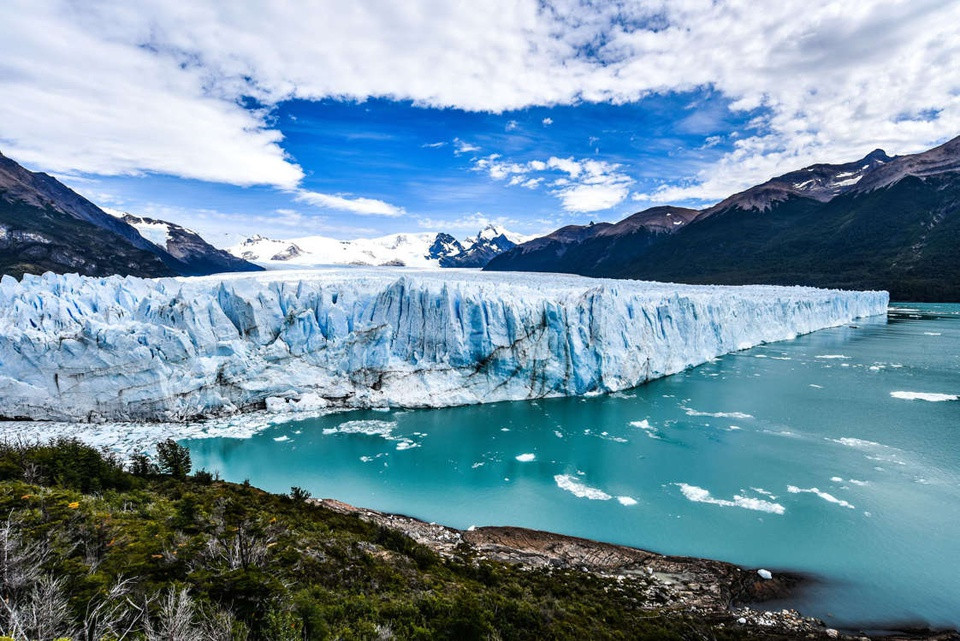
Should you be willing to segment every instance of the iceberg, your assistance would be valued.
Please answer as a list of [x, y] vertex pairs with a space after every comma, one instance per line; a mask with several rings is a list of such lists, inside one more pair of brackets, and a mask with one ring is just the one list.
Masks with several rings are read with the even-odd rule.
[[182, 421], [258, 409], [282, 412], [321, 408], [432, 407], [619, 391], [760, 343], [781, 340], [887, 311], [888, 293], [771, 286], [695, 286], [531, 273], [336, 268], [332, 269], [153, 279], [45, 274], [0, 280], [0, 418], [75, 421]]

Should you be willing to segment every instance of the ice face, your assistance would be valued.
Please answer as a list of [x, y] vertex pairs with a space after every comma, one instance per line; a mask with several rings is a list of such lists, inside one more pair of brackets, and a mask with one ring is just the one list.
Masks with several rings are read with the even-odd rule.
[[361, 269], [330, 269], [172, 279], [96, 278], [50, 274], [0, 280], [0, 416], [53, 420], [181, 420], [258, 408], [283, 411], [323, 407], [442, 406], [621, 390], [743, 348], [849, 322], [854, 318], [884, 313], [889, 299], [885, 292], [847, 292], [794, 287], [709, 287], [595, 279], [561, 275]]

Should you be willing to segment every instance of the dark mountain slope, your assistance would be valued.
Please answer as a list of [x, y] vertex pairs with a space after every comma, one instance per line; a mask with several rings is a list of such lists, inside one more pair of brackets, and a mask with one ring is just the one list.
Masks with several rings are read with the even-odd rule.
[[[206, 242], [200, 235], [193, 231], [176, 224], [161, 220], [124, 214], [122, 220], [135, 228], [142, 233], [144, 229], [152, 228], [161, 237], [162, 243], [155, 243], [169, 255], [175, 262], [168, 260], [164, 261], [181, 275], [203, 275], [226, 272], [264, 271], [264, 268], [236, 257], [226, 251], [218, 249]], [[148, 239], [153, 234], [142, 234]]]
[[924, 178], [908, 176], [888, 187], [864, 193], [846, 193], [826, 203], [794, 197], [777, 204], [765, 212], [732, 209], [707, 218], [678, 235], [650, 249], [642, 260], [605, 275], [611, 276], [697, 283], [734, 284], [760, 283], [795, 284], [856, 289], [888, 289], [895, 300], [960, 301], [960, 174], [946, 174]]
[[700, 214], [696, 210], [672, 207], [656, 207], [635, 214], [615, 224], [603, 223], [584, 226], [567, 226], [548, 235], [523, 244], [492, 259], [486, 268], [492, 270], [543, 271], [597, 275], [620, 271], [662, 238], [674, 233], [691, 222]]
[[85, 221], [74, 218], [49, 206], [37, 207], [21, 201], [9, 202], [0, 187], [0, 273], [19, 277], [26, 273], [39, 274], [49, 271], [61, 273], [72, 272], [92, 276], [119, 274], [155, 277], [176, 275], [174, 271], [164, 264], [155, 253], [135, 247], [126, 238]]
[[[93, 276], [105, 276], [115, 274], [148, 277], [207, 274], [228, 271], [252, 271], [260, 268], [212, 247], [196, 234], [171, 223], [133, 217], [122, 219], [112, 216], [47, 174], [30, 171], [0, 153], [0, 272], [18, 277], [25, 273], [72, 272]], [[166, 226], [167, 242], [161, 245], [155, 244], [142, 235], [131, 223]]]
[[710, 284], [795, 284], [862, 289], [887, 289], [896, 300], [960, 301], [960, 137], [918, 155], [889, 157], [880, 149], [855, 162], [836, 165], [822, 164], [791, 172], [734, 195], [701, 212], [688, 213], [689, 221], [672, 234], [648, 234], [629, 231], [623, 224], [650, 211], [637, 214], [615, 225], [594, 225], [595, 232], [579, 228], [579, 236], [564, 229], [511, 250], [491, 262], [487, 269], [570, 272], [594, 276], [635, 278]]

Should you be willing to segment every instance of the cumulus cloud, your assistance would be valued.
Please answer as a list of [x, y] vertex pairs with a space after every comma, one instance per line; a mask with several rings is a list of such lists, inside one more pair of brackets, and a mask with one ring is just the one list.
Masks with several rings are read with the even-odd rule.
[[563, 209], [569, 212], [584, 213], [604, 210], [616, 206], [627, 198], [633, 179], [622, 171], [622, 165], [597, 160], [551, 157], [547, 161], [534, 160], [523, 163], [504, 161], [499, 154], [493, 154], [474, 160], [474, 170], [486, 173], [495, 180], [507, 180], [507, 185], [536, 189], [544, 184], [549, 185], [551, 193], [560, 199]]
[[349, 212], [360, 215], [395, 217], [405, 214], [404, 209], [381, 200], [362, 197], [351, 197], [340, 194], [328, 194], [307, 190], [298, 190], [295, 194], [295, 200], [319, 207]]
[[548, 117], [547, 117], [542, 120], [543, 127], [544, 126], [549, 126], [553, 124], [553, 122], [552, 118]]
[[146, 0], [134, 7], [123, 1], [9, 0], [0, 7], [0, 145], [19, 160], [51, 171], [113, 174], [156, 172], [241, 185], [266, 184], [289, 188], [298, 184], [303, 171], [282, 149], [282, 138], [271, 118], [272, 107], [284, 100], [387, 98], [412, 101], [414, 105], [496, 112], [540, 105], [635, 101], [649, 94], [711, 89], [729, 100], [732, 109], [758, 114], [727, 154], [686, 181], [642, 195], [652, 200], [715, 199], [775, 174], [813, 161], [857, 158], [879, 145], [895, 153], [918, 151], [960, 132], [960, 76], [954, 70], [960, 55], [960, 3], [937, 0], [866, 0], [854, 3], [825, 0], [783, 0], [758, 11], [749, 4], [727, 0], [642, 1], [606, 4], [583, 1], [492, 0], [481, 3], [450, 3], [443, 0], [276, 3], [259, 4]]

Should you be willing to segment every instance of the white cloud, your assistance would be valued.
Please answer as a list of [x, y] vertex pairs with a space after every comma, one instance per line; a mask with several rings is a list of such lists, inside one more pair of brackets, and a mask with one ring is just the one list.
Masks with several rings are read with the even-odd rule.
[[517, 121], [515, 120], [509, 120], [505, 126], [505, 130], [509, 132], [509, 131], [513, 131], [517, 129], [519, 125]]
[[447, 220], [432, 218], [420, 218], [417, 222], [418, 226], [424, 229], [446, 232], [467, 232], [475, 234], [489, 225], [511, 228], [522, 223], [516, 219], [505, 216], [489, 216], [480, 212], [470, 214]]
[[549, 117], [545, 117], [542, 121], [543, 126], [549, 126], [553, 124], [553, 119]]
[[438, 141], [440, 142], [426, 143], [422, 144], [421, 147], [426, 148], [439, 148], [444, 146], [448, 143], [444, 141]]
[[[332, 221], [321, 215], [306, 213], [290, 208], [278, 208], [272, 211], [259, 213], [244, 211], [225, 211], [209, 208], [182, 207], [153, 202], [131, 202], [108, 192], [101, 192], [97, 194], [97, 203], [111, 203], [114, 207], [101, 207], [115, 215], [129, 212], [135, 215], [149, 217], [176, 223], [196, 231], [208, 242], [220, 248], [229, 247], [255, 233], [274, 238], [287, 238], [318, 234], [349, 238], [368, 236], [380, 231], [374, 228], [340, 224]], [[89, 190], [81, 190], [85, 196], [91, 197]]]
[[381, 200], [362, 197], [350, 197], [339, 194], [335, 195], [306, 190], [298, 190], [295, 194], [295, 200], [319, 207], [354, 213], [360, 215], [395, 217], [401, 216], [406, 213], [404, 209]]
[[480, 151], [480, 147], [466, 142], [458, 138], [454, 138], [453, 142], [454, 146], [454, 153], [458, 155]]
[[[242, 185], [267, 184], [289, 189], [300, 182], [302, 170], [283, 153], [281, 137], [270, 118], [270, 108], [285, 99], [363, 99], [374, 97], [412, 101], [416, 105], [497, 112], [537, 105], [635, 101], [646, 95], [709, 88], [731, 101], [734, 110], [760, 110], [756, 128], [742, 131], [732, 151], [682, 185], [668, 185], [646, 197], [653, 199], [720, 198], [741, 187], [813, 161], [853, 159], [880, 145], [895, 153], [915, 152], [960, 132], [960, 78], [955, 69], [960, 53], [960, 3], [937, 0], [866, 0], [854, 3], [825, 0], [783, 0], [758, 11], [743, 2], [709, 0], [541, 3], [536, 0], [493, 0], [481, 3], [450, 3], [442, 0], [280, 3], [252, 4], [200, 0], [186, 4], [147, 0], [134, 6], [120, 0], [90, 2], [13, 0], [0, 4], [0, 102], [0, 148], [17, 159], [46, 170], [111, 174], [155, 172]], [[241, 101], [250, 97], [264, 108], [243, 108]]]
[[[499, 154], [492, 155], [474, 160], [474, 170], [485, 172], [495, 180], [506, 180], [508, 186], [520, 186], [530, 189], [537, 189], [547, 180], [553, 188], [550, 192], [560, 199], [564, 211], [582, 213], [605, 210], [617, 205], [627, 198], [633, 179], [623, 172], [620, 164], [589, 159], [579, 160], [572, 158], [550, 157], [547, 161], [533, 160], [525, 163], [505, 162]], [[556, 178], [558, 172], [566, 175]], [[533, 173], [542, 175], [529, 176]]]

